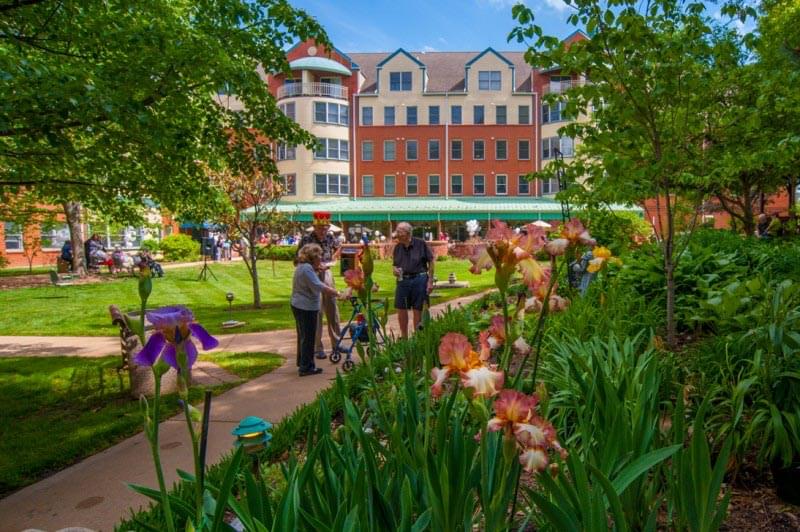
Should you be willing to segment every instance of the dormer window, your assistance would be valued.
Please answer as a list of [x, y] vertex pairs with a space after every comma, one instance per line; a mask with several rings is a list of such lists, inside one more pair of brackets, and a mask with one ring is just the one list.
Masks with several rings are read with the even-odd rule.
[[390, 72], [390, 91], [411, 91], [412, 79], [412, 74], [409, 70], [408, 72]]
[[479, 71], [479, 75], [478, 79], [479, 83], [479, 90], [496, 91], [501, 90], [501, 71]]

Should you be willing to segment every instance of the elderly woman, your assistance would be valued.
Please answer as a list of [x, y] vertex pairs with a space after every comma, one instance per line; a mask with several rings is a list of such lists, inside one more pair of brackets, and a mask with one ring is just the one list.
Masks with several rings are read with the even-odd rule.
[[307, 244], [300, 249], [297, 256], [297, 265], [294, 272], [291, 305], [296, 322], [297, 338], [297, 363], [300, 377], [322, 373], [322, 369], [315, 366], [314, 357], [315, 337], [322, 292], [335, 298], [338, 294], [337, 290], [324, 284], [319, 278], [317, 273], [321, 266], [322, 248], [316, 244]]

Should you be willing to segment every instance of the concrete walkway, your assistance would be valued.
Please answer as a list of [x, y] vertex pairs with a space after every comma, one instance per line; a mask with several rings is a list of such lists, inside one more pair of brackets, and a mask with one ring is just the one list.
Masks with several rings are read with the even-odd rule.
[[[0, 531], [14, 532], [29, 529], [53, 531], [68, 527], [84, 527], [101, 531], [112, 531], [115, 524], [128, 515], [128, 508], [148, 505], [148, 500], [125, 487], [127, 482], [157, 487], [148, 441], [141, 433], [43, 480], [20, 490], [0, 501]], [[207, 459], [208, 464], [216, 463], [232, 449], [233, 438], [229, 433], [243, 417], [255, 415], [276, 423], [302, 405], [313, 400], [319, 391], [327, 387], [335, 376], [336, 367], [324, 361], [320, 365], [325, 371], [321, 376], [298, 378], [294, 361], [296, 340], [293, 329], [267, 332], [220, 336], [220, 350], [235, 352], [267, 351], [286, 356], [286, 362], [280, 368], [235, 388], [215, 398], [212, 404]], [[0, 337], [0, 356], [76, 354], [83, 356], [100, 356], [119, 351], [119, 338]], [[183, 418], [177, 416], [161, 423], [160, 442], [162, 465], [168, 484], [177, 480], [176, 469], [192, 471], [191, 447]], [[431, 312], [435, 316], [449, 305], [455, 307], [476, 299], [480, 294], [455, 300], [432, 307]], [[398, 335], [396, 314], [389, 319], [388, 330]]]

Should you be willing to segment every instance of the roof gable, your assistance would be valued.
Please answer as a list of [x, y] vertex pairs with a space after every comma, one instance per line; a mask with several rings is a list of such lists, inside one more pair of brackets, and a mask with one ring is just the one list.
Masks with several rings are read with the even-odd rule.
[[405, 56], [420, 67], [425, 69], [426, 65], [420, 61], [415, 57], [406, 51], [402, 48], [398, 48], [397, 50], [376, 65], [378, 69], [381, 68], [390, 61], [396, 56], [400, 54]]
[[476, 62], [485, 55], [490, 53], [496, 56], [509, 66], [514, 69], [514, 64], [507, 58], [490, 47], [484, 50], [484, 51], [477, 55], [465, 64], [465, 67], [468, 68], [474, 63]]

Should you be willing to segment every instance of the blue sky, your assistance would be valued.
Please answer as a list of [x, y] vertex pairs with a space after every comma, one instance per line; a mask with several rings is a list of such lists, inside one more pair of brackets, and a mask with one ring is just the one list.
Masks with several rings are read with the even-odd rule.
[[[345, 52], [364, 52], [393, 51], [401, 47], [408, 50], [421, 51], [481, 51], [490, 46], [498, 50], [526, 50], [525, 45], [507, 41], [507, 36], [516, 24], [511, 15], [511, 9], [516, 0], [289, 0], [293, 6], [304, 9], [321, 22], [336, 47]], [[536, 15], [537, 22], [547, 33], [564, 38], [574, 29], [566, 25], [567, 7], [561, 0], [527, 0]]]
[[[481, 51], [490, 46], [500, 51], [525, 50], [527, 45], [507, 41], [507, 36], [516, 24], [511, 15], [511, 7], [520, 0], [289, 0], [293, 6], [304, 9], [321, 22], [336, 47], [345, 52], [380, 52], [393, 51], [400, 47], [413, 51]], [[547, 34], [562, 38], [567, 37], [575, 28], [565, 23], [571, 9], [561, 0], [524, 0], [534, 12], [537, 22]], [[708, 2], [708, 12], [719, 17], [719, 6]], [[747, 29], [753, 28], [750, 22]]]

